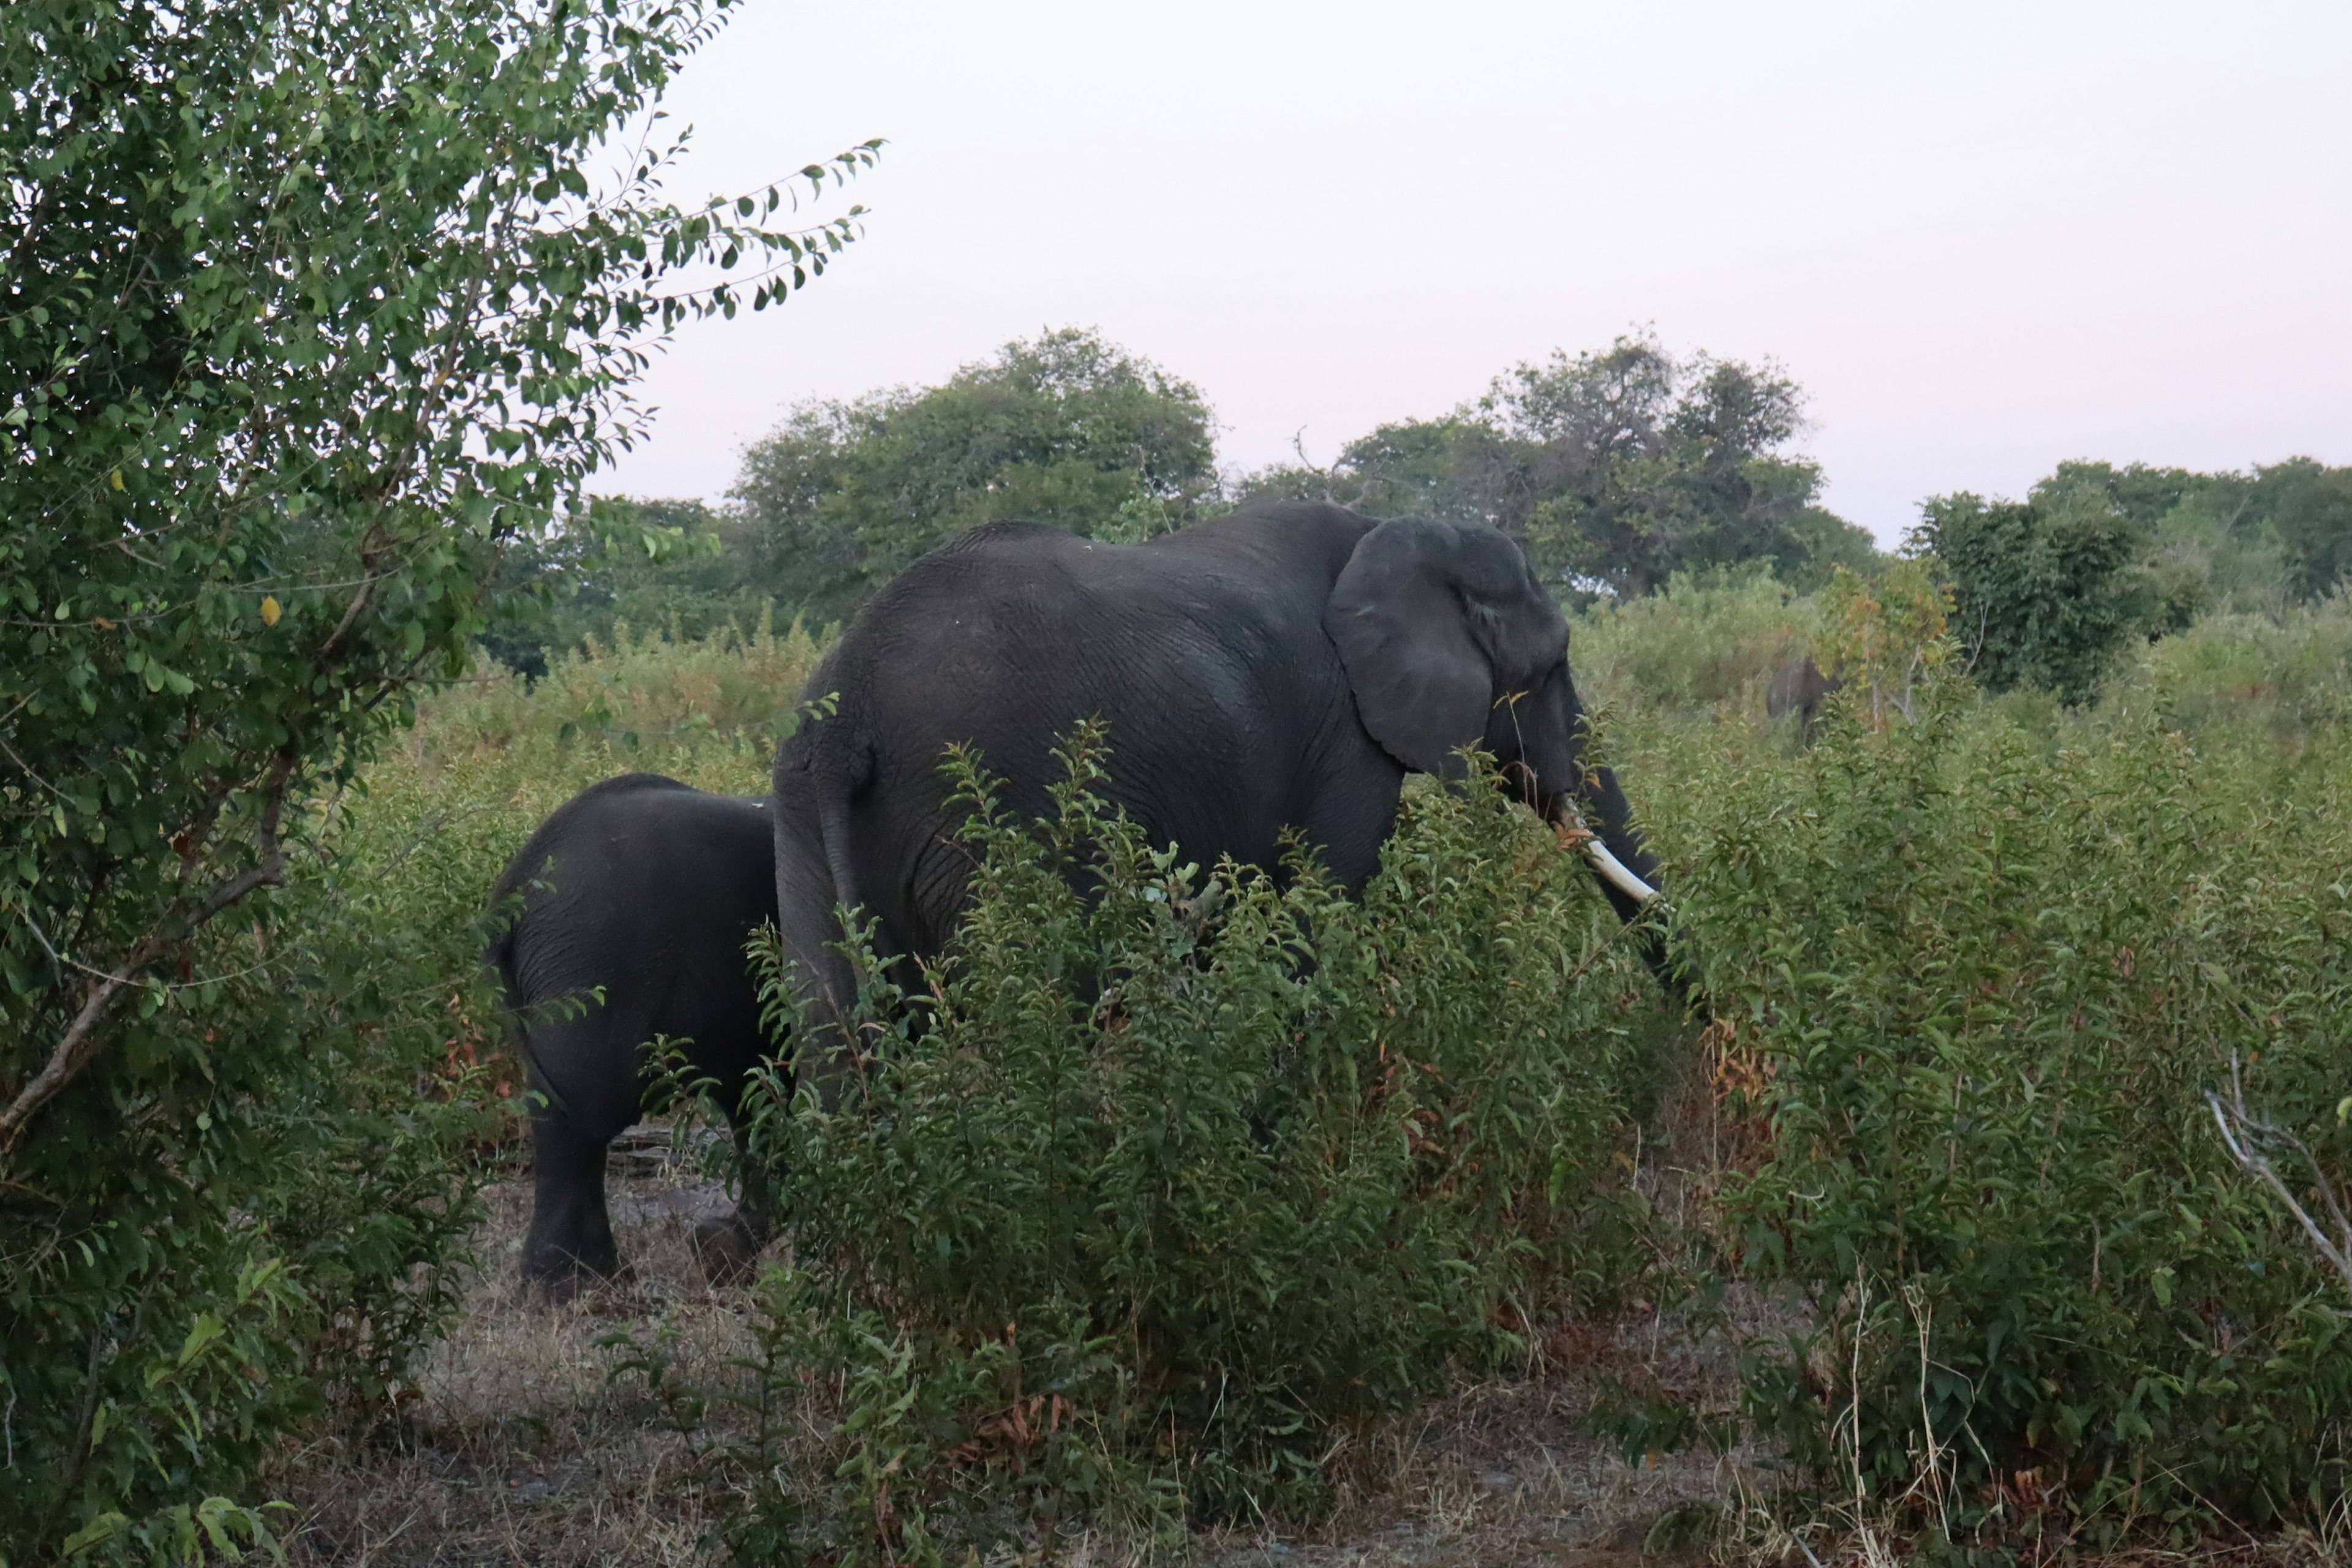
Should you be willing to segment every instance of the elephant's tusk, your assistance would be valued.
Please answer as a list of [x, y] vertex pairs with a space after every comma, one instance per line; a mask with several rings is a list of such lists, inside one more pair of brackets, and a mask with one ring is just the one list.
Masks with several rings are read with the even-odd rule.
[[1607, 880], [1638, 902], [1646, 902], [1658, 897], [1657, 890], [1623, 865], [1596, 837], [1586, 845], [1587, 852], [1598, 870]]
[[1659, 891], [1622, 863], [1598, 837], [1586, 826], [1575, 806], [1563, 796], [1554, 809], [1554, 825], [1563, 842], [1581, 847], [1603, 879], [1640, 904], [1657, 899]]

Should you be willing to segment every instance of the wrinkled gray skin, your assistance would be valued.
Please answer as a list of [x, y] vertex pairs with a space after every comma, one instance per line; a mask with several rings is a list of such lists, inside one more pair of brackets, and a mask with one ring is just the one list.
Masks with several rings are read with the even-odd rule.
[[[1408, 771], [1459, 776], [1456, 749], [1478, 742], [1502, 761], [1538, 808], [1556, 819], [1570, 801], [1623, 864], [1654, 879], [1655, 867], [1629, 825], [1627, 801], [1608, 770], [1581, 767], [1582, 717], [1566, 660], [1567, 625], [1512, 542], [1493, 529], [1412, 518], [1381, 522], [1327, 504], [1264, 504], [1138, 545], [1098, 544], [1034, 523], [981, 527], [924, 557], [867, 603], [807, 683], [810, 698], [838, 694], [837, 711], [807, 723], [778, 750], [773, 799], [780, 930], [803, 978], [803, 1024], [835, 1041], [828, 1075], [836, 1068], [857, 977], [835, 952], [837, 903], [878, 918], [881, 952], [922, 957], [939, 952], [962, 907], [969, 866], [940, 767], [950, 742], [974, 745], [1016, 814], [1043, 816], [1058, 772], [1051, 749], [1085, 718], [1108, 722], [1109, 800], [1190, 860], [1276, 864], [1284, 828], [1296, 826], [1351, 892], [1374, 872]], [[1622, 916], [1636, 906], [1603, 884]]]
[[1767, 713], [1775, 721], [1793, 712], [1799, 716], [1800, 737], [1809, 744], [1814, 734], [1821, 703], [1826, 697], [1843, 689], [1843, 681], [1825, 676], [1811, 655], [1786, 660], [1776, 669], [1767, 692]]
[[[575, 796], [545, 821], [507, 868], [492, 895], [493, 919], [511, 918], [485, 954], [501, 976], [517, 1045], [529, 1070], [534, 1162], [533, 1214], [520, 1264], [524, 1281], [561, 1300], [587, 1281], [622, 1273], [604, 1194], [607, 1144], [638, 1119], [650, 1064], [643, 1047], [657, 1034], [680, 1042], [696, 1073], [717, 1080], [724, 1103], [767, 1050], [744, 942], [776, 910], [772, 829], [765, 801], [709, 795], [658, 774], [635, 773], [602, 782]], [[697, 1246], [708, 1275], [726, 1279], [747, 1267], [768, 1231], [757, 1205], [697, 1228]]]

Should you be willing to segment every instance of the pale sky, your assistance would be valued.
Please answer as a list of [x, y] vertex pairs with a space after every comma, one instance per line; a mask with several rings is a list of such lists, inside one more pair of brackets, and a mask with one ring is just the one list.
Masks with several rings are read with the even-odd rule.
[[646, 378], [656, 432], [595, 488], [644, 495], [717, 497], [733, 481], [740, 452], [801, 399], [940, 380], [1012, 337], [1086, 325], [1199, 384], [1217, 412], [1222, 464], [1250, 468], [1287, 456], [1296, 431], [1318, 462], [1381, 421], [1443, 413], [1510, 363], [1653, 323], [1669, 347], [1778, 361], [1811, 395], [1805, 450], [1826, 467], [1829, 505], [1891, 542], [1927, 495], [1962, 488], [2011, 496], [2074, 456], [2225, 468], [2300, 454], [2352, 463], [2352, 4], [1674, 3], [1406, 5], [1197, 0], [1181, 6], [1045, 0], [750, 0], [668, 96], [697, 147], [672, 195], [730, 195], [873, 135], [892, 142], [853, 194], [872, 209], [864, 238], [825, 278], [780, 310], [686, 328]]

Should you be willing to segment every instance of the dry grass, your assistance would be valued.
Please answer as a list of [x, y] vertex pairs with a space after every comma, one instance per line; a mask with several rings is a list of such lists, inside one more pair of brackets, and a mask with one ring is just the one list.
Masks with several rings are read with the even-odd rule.
[[524, 1298], [514, 1271], [530, 1205], [527, 1182], [500, 1182], [486, 1194], [492, 1212], [478, 1247], [481, 1265], [461, 1320], [419, 1370], [415, 1393], [396, 1416], [357, 1436], [327, 1439], [289, 1459], [278, 1489], [305, 1516], [289, 1553], [298, 1564], [686, 1563], [713, 1561], [714, 1499], [683, 1473], [688, 1455], [679, 1434], [638, 1383], [611, 1379], [615, 1354], [598, 1342], [660, 1313], [679, 1331], [681, 1361], [716, 1377], [744, 1344], [740, 1293], [709, 1289], [690, 1253], [692, 1218], [723, 1201], [712, 1188], [671, 1170], [632, 1180], [616, 1169], [613, 1194], [614, 1226], [636, 1278], [557, 1310]]
[[[419, 1369], [415, 1396], [366, 1433], [323, 1438], [285, 1459], [272, 1483], [302, 1514], [289, 1552], [296, 1564], [692, 1564], [722, 1561], [716, 1532], [736, 1478], [695, 1458], [673, 1413], [647, 1394], [643, 1379], [611, 1377], [619, 1352], [598, 1342], [668, 1324], [680, 1376], [708, 1387], [738, 1381], [729, 1362], [749, 1352], [744, 1291], [709, 1288], [690, 1251], [691, 1222], [725, 1202], [716, 1189], [678, 1168], [619, 1153], [613, 1163], [614, 1226], [635, 1277], [560, 1310], [524, 1299], [513, 1273], [530, 1203], [524, 1180], [495, 1184], [465, 1315]], [[1724, 1495], [1724, 1479], [1706, 1458], [1678, 1455], [1639, 1467], [1623, 1464], [1582, 1430], [1595, 1380], [1652, 1339], [1647, 1323], [1587, 1328], [1583, 1363], [1545, 1376], [1475, 1386], [1432, 1407], [1343, 1461], [1349, 1482], [1336, 1517], [1309, 1537], [1283, 1540], [1230, 1531], [1198, 1537], [1186, 1557], [1230, 1565], [1605, 1563], [1636, 1561], [1653, 1522], [1674, 1508]], [[1061, 1539], [1053, 1555], [1072, 1565], [1135, 1562], [1139, 1547], [1098, 1533]], [[731, 1413], [715, 1406], [690, 1436], [697, 1447], [725, 1438]]]

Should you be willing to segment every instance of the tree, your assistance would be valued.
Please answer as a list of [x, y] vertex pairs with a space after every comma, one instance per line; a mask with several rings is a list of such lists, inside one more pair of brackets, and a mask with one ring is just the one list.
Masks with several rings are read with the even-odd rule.
[[1634, 596], [1654, 591], [1676, 572], [1765, 559], [1801, 587], [1823, 582], [1835, 565], [1867, 568], [1877, 554], [1867, 533], [1819, 507], [1819, 466], [1784, 452], [1801, 426], [1801, 390], [1779, 371], [1698, 354], [1676, 358], [1648, 333], [1619, 338], [1605, 351], [1522, 363], [1496, 377], [1482, 398], [1441, 419], [1388, 425], [1348, 446], [1330, 472], [1306, 466], [1271, 468], [1247, 480], [1244, 493], [1324, 497], [1382, 512], [1414, 511], [1492, 524], [1521, 540], [1542, 574], [1561, 583]]
[[2352, 467], [2328, 468], [2309, 458], [2297, 458], [2257, 469], [2251, 499], [2252, 511], [2276, 536], [2284, 560], [2290, 593], [2300, 601], [2320, 598], [2352, 578]]
[[[476, 638], [482, 649], [520, 673], [535, 678], [547, 674], [549, 657], [576, 650], [590, 637], [608, 644], [625, 628], [633, 635], [667, 634], [700, 638], [730, 622], [748, 631], [776, 608], [772, 595], [746, 579], [741, 560], [728, 550], [730, 518], [698, 499], [661, 499], [598, 496], [582, 511], [543, 536], [517, 541], [501, 563], [502, 584], [515, 596], [516, 612], [495, 622]], [[534, 590], [548, 595], [544, 604], [531, 596]]]
[[1949, 577], [1953, 597], [1951, 623], [1970, 668], [1984, 689], [1998, 693], [2022, 685], [2053, 690], [2071, 704], [2089, 701], [2116, 653], [2131, 637], [2150, 633], [2159, 604], [2141, 566], [2148, 545], [2147, 531], [2094, 488], [2075, 488], [2020, 502], [1990, 501], [1965, 491], [1928, 500], [1909, 541], [1916, 551], [1935, 555]]
[[1389, 423], [1346, 445], [1332, 468], [1317, 468], [1301, 457], [1297, 465], [1275, 465], [1247, 477], [1242, 497], [1330, 501], [1379, 516], [1422, 515], [1486, 523], [1522, 536], [1534, 498], [1530, 455], [1522, 445], [1487, 421], [1460, 412], [1435, 420]]
[[730, 524], [730, 548], [742, 554], [746, 577], [812, 618], [840, 618], [919, 554], [968, 528], [992, 521], [1024, 518], [1099, 537], [1141, 537], [1189, 520], [1215, 484], [1210, 409], [1196, 387], [1083, 330], [1064, 330], [1011, 344], [932, 389], [893, 389], [847, 402], [814, 402], [795, 409], [783, 426], [749, 449], [733, 497], [741, 509]]
[[[587, 171], [717, 26], [732, 0], [16, 0], [0, 9], [0, 1387], [15, 1459], [0, 1468], [0, 1558], [30, 1561], [97, 1545], [182, 1561], [259, 1522], [219, 1498], [305, 1405], [330, 1278], [308, 1262], [289, 1174], [363, 1183], [375, 1158], [345, 1114], [371, 1029], [394, 1012], [377, 977], [336, 984], [316, 914], [333, 881], [332, 803], [419, 691], [458, 673], [498, 605], [500, 554], [577, 504], [585, 478], [642, 427], [628, 391], [653, 339], [682, 319], [785, 299], [854, 237], [856, 212], [799, 233], [775, 225], [794, 187], [682, 210], [657, 194], [674, 147], [642, 150], [602, 189]], [[367, 1267], [395, 1297], [414, 1258], [400, 1241]], [[871, 143], [802, 175], [803, 193], [869, 163]], [[440, 1187], [400, 1203], [463, 1206]]]

